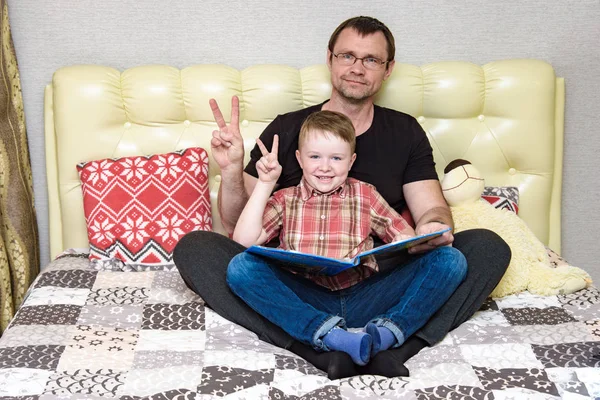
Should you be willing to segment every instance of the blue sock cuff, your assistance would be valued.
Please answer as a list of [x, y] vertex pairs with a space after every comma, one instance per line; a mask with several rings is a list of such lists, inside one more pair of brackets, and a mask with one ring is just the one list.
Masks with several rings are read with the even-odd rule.
[[369, 334], [372, 338], [371, 354], [371, 358], [375, 356], [381, 349], [381, 337], [379, 332], [379, 328], [374, 323], [370, 322], [364, 327], [363, 331]]
[[386, 350], [390, 348], [397, 343], [397, 339], [393, 332], [389, 329], [386, 327], [379, 326], [377, 327], [379, 332], [381, 342], [380, 346], [380, 350]]

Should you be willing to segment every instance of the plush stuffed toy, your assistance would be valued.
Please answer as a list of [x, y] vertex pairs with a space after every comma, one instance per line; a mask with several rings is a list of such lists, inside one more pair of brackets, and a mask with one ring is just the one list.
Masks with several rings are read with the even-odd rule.
[[526, 290], [534, 294], [545, 295], [567, 294], [583, 289], [591, 283], [591, 278], [586, 272], [579, 268], [571, 266], [552, 268], [545, 246], [533, 233], [522, 219], [512, 212], [495, 208], [481, 197], [484, 187], [484, 180], [477, 169], [466, 160], [455, 160], [446, 167], [442, 183], [443, 194], [451, 209], [456, 232], [477, 228], [484, 228], [495, 232], [505, 240], [511, 249], [512, 255], [511, 261], [504, 276], [492, 293], [492, 297], [502, 297]]

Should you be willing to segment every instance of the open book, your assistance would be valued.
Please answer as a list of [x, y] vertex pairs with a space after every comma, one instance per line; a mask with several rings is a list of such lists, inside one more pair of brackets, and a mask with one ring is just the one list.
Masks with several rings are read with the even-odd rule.
[[431, 233], [417, 236], [403, 240], [383, 245], [363, 252], [358, 254], [353, 258], [339, 259], [295, 251], [254, 245], [245, 250], [250, 253], [270, 258], [279, 262], [294, 264], [293, 265], [295, 269], [314, 274], [329, 275], [335, 275], [346, 269], [357, 266], [361, 263], [361, 259], [369, 255], [381, 255], [404, 250], [416, 245], [437, 237], [450, 230], [450, 227], [446, 229]]

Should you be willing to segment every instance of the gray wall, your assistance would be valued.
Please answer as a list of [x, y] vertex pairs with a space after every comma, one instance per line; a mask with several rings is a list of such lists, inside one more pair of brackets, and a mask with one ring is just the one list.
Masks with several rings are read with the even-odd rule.
[[597, 119], [600, 111], [600, 1], [516, 0], [493, 1], [479, 0], [455, 1], [448, 0], [402, 1], [329, 1], [305, 0], [301, 2], [269, 0], [237, 2], [186, 0], [143, 1], [137, 0], [60, 0], [50, 1], [28, 0], [9, 0], [9, 14], [21, 75], [34, 178], [34, 187], [41, 239], [42, 265], [49, 261], [43, 127], [43, 89], [57, 68], [78, 63], [101, 64], [123, 69], [139, 65], [158, 63], [182, 67], [199, 63], [224, 63], [239, 69], [259, 63], [279, 63], [299, 67], [325, 62], [327, 39], [335, 27], [346, 18], [361, 14], [374, 16], [386, 23], [396, 36], [398, 60], [418, 65], [443, 60], [462, 60], [482, 64], [495, 60], [510, 58], [538, 58], [553, 64], [558, 75], [566, 78], [567, 98], [563, 208], [563, 256], [572, 263], [591, 272], [596, 281], [600, 283], [600, 263], [597, 262], [600, 219], [600, 187], [597, 175], [600, 170], [600, 139]]

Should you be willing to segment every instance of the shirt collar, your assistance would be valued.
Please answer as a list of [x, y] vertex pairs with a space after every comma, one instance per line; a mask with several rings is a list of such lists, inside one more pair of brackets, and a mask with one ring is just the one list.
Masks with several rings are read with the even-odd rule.
[[333, 195], [338, 194], [341, 198], [345, 198], [347, 194], [348, 190], [348, 179], [341, 185], [329, 192], [323, 193], [311, 187], [306, 181], [303, 176], [299, 184], [301, 197], [303, 201], [307, 201], [311, 197], [314, 195]]

